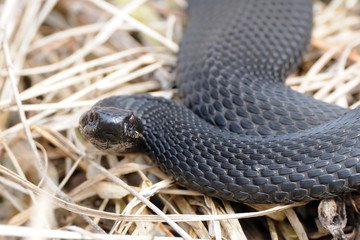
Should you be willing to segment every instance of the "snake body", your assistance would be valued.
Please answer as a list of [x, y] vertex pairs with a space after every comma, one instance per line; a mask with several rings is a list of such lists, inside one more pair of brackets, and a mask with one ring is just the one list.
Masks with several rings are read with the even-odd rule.
[[169, 174], [180, 184], [210, 196], [240, 202], [263, 203], [284, 203], [326, 198], [359, 189], [360, 182], [360, 109], [352, 111], [319, 101], [294, 91], [283, 85], [284, 79], [297, 68], [308, 45], [312, 24], [312, 2], [308, 0], [299, 1], [287, 0], [228, 0], [224, 1], [210, 0], [194, 0], [189, 3], [189, 19], [179, 53], [177, 86], [183, 104], [167, 99], [154, 97], [145, 94], [110, 97], [99, 102], [80, 119], [80, 129], [83, 135], [98, 148], [112, 153], [131, 152], [144, 152], [151, 156], [165, 173]]

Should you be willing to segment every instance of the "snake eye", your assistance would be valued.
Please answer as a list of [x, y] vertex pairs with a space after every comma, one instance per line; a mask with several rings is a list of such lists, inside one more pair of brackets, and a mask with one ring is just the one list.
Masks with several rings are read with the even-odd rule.
[[142, 136], [143, 127], [140, 119], [138, 119], [132, 112], [128, 117], [126, 122], [124, 124], [124, 131], [125, 135], [130, 136], [134, 138], [137, 138]]
[[129, 121], [129, 127], [132, 128], [133, 128], [136, 123], [136, 119], [135, 115], [131, 113], [131, 114], [128, 121]]

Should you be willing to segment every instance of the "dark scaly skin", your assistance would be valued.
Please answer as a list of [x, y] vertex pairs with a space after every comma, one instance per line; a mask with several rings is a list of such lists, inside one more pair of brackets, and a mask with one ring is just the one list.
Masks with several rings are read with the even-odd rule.
[[229, 129], [234, 132], [250, 135], [271, 135], [289, 133], [313, 127], [343, 114], [346, 110], [336, 106], [317, 101], [308, 96], [300, 94], [286, 87], [282, 83], [287, 76], [298, 66], [308, 45], [312, 26], [312, 1], [306, 0], [297, 1], [285, 0], [227, 1], [220, 3], [216, 0], [193, 0], [189, 8], [189, 20], [181, 46], [179, 54], [179, 76], [177, 80], [177, 84], [183, 103], [204, 119], [219, 127]]
[[[131, 109], [143, 123], [142, 147], [153, 158], [163, 171], [172, 176], [180, 184], [211, 196], [236, 201], [258, 203], [286, 203], [294, 201], [304, 201], [324, 198], [350, 191], [356, 190], [360, 185], [360, 111], [355, 110], [337, 119], [310, 129], [293, 133], [276, 136], [264, 137], [244, 135], [240, 136], [227, 130], [220, 130], [196, 115], [182, 104], [163, 98], [155, 98], [148, 95], [136, 95], [132, 96], [117, 96], [105, 99], [96, 104], [95, 108], [111, 106], [123, 109]], [[112, 122], [108, 115], [100, 118], [103, 124], [107, 121]], [[93, 142], [95, 138], [88, 138]]]
[[[297, 67], [308, 43], [311, 27], [311, 1], [244, 1], [193, 0], [190, 5], [190, 18], [179, 55], [179, 77], [177, 82], [182, 100], [196, 115], [182, 104], [166, 99], [142, 95], [111, 97], [98, 103], [80, 120], [80, 129], [86, 138], [101, 149], [112, 153], [142, 151], [150, 155], [164, 172], [172, 176], [180, 184], [211, 196], [235, 201], [257, 203], [284, 203], [324, 198], [359, 189], [360, 183], [360, 110], [351, 111], [315, 100], [295, 92], [280, 83]], [[131, 143], [114, 135], [109, 138], [101, 130], [113, 127], [115, 122], [119, 125], [115, 132], [121, 132], [123, 125], [130, 126], [130, 136], [136, 136]], [[123, 111], [117, 115], [116, 108], [132, 111], [136, 120], [129, 113], [123, 118]], [[129, 119], [120, 124], [118, 119]], [[111, 105], [111, 111], [105, 111]]]

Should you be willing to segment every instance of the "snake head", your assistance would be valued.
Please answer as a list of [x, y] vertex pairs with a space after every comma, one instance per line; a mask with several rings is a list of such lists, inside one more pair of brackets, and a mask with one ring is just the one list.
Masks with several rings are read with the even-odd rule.
[[143, 140], [142, 136], [143, 130], [143, 125], [140, 119], [136, 117], [131, 111], [121, 109], [114, 107], [95, 106], [87, 112], [81, 116], [79, 123], [79, 128], [82, 135], [96, 147], [101, 150], [110, 153], [117, 153], [140, 152]]

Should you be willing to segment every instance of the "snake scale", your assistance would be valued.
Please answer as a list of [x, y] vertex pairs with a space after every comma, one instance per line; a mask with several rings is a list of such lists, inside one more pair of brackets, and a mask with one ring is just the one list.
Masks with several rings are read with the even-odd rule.
[[294, 91], [283, 85], [284, 79], [297, 68], [308, 45], [312, 27], [312, 1], [276, 0], [225, 0], [194, 0], [189, 2], [189, 18], [178, 56], [178, 76], [176, 82], [182, 103], [145, 94], [110, 97], [99, 102], [80, 119], [80, 130], [85, 137], [98, 148], [110, 153], [143, 152], [150, 156], [164, 172], [172, 176], [179, 184], [210, 196], [239, 202], [260, 203], [285, 203], [326, 198], [357, 190], [360, 184], [360, 109], [352, 111], [319, 101]]

